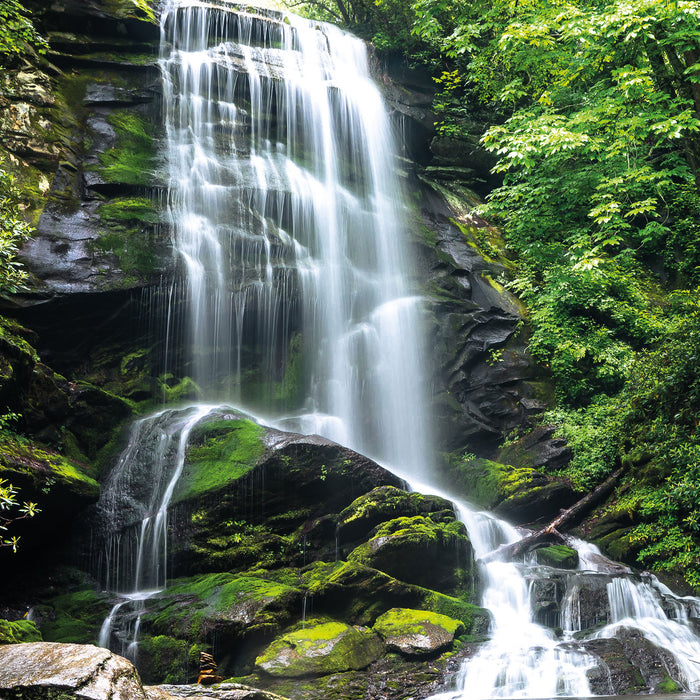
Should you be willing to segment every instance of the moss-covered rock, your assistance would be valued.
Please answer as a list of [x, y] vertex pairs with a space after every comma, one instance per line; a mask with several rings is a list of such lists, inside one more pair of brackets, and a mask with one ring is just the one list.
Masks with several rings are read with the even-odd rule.
[[139, 674], [144, 683], [166, 683], [181, 684], [196, 682], [199, 668], [199, 655], [203, 648], [197, 644], [191, 644], [182, 639], [177, 639], [163, 635], [156, 636], [144, 636], [139, 640], [138, 649], [138, 656]]
[[388, 647], [408, 656], [429, 656], [440, 652], [450, 647], [456, 636], [466, 629], [462, 622], [437, 613], [421, 610], [415, 610], [403, 608], [392, 608], [378, 618], [372, 628], [384, 640]]
[[535, 550], [535, 558], [538, 564], [565, 569], [576, 569], [579, 562], [579, 557], [578, 552], [574, 549], [565, 545], [553, 545], [545, 547], [541, 547]]
[[257, 576], [238, 576], [228, 573], [218, 573], [174, 581], [165, 594], [152, 599], [151, 609], [144, 617], [145, 626], [160, 635], [169, 635], [190, 639], [199, 638], [203, 640], [211, 635], [231, 641], [238, 640], [251, 635], [264, 635], [271, 637], [295, 619], [301, 610], [303, 592], [291, 586]]
[[263, 440], [265, 429], [242, 415], [233, 412], [223, 417], [203, 421], [192, 430], [189, 438], [186, 462], [173, 497], [174, 502], [193, 499], [208, 492], [215, 492], [221, 490], [254, 468], [266, 449]]
[[112, 602], [106, 594], [100, 594], [92, 590], [81, 590], [55, 597], [46, 601], [39, 609], [43, 621], [41, 625], [41, 632], [45, 641], [83, 644], [97, 642], [101, 626], [112, 606]]
[[380, 615], [392, 608], [404, 608], [421, 609], [439, 613], [461, 621], [465, 627], [466, 633], [477, 639], [483, 639], [489, 630], [490, 618], [487, 611], [460, 598], [446, 595], [433, 590], [400, 581], [378, 570], [352, 562], [317, 563], [303, 569], [301, 573], [302, 581], [315, 610], [361, 625], [372, 625]]
[[373, 528], [385, 521], [400, 517], [407, 517], [432, 513], [444, 513], [449, 515], [454, 512], [451, 502], [438, 496], [426, 495], [415, 492], [407, 492], [392, 486], [381, 486], [359, 497], [339, 514], [337, 528], [338, 536], [341, 543], [366, 537]]
[[473, 566], [472, 550], [464, 524], [454, 519], [448, 522], [434, 522], [430, 517], [414, 516], [393, 519], [378, 526], [369, 541], [354, 549], [348, 556], [349, 561], [375, 568], [401, 580], [447, 593], [464, 590], [469, 584]]
[[4, 619], [0, 619], [0, 644], [8, 644], [32, 642], [42, 641], [42, 637], [41, 633], [33, 621], [25, 620], [10, 621]]
[[519, 523], [532, 522], [553, 517], [563, 508], [567, 507], [577, 501], [577, 496], [569, 484], [546, 475], [530, 467], [516, 467], [485, 459], [468, 457], [451, 461], [449, 465], [449, 474], [455, 488], [464, 492], [465, 496], [476, 505], [493, 511], [500, 516]]
[[380, 657], [384, 650], [384, 645], [378, 637], [366, 628], [351, 626], [337, 621], [318, 620], [308, 622], [300, 629], [287, 633], [273, 642], [256, 660], [256, 667], [261, 671], [274, 676], [291, 677], [318, 676], [365, 668]]

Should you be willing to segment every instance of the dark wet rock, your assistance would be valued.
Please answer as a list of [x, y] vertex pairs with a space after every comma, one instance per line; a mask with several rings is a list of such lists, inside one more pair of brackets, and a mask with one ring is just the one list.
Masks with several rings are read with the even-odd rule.
[[473, 563], [472, 549], [464, 524], [455, 520], [448, 522], [434, 522], [428, 515], [392, 519], [377, 527], [369, 540], [352, 551], [347, 557], [348, 561], [371, 567], [404, 581], [450, 594], [456, 594], [467, 586], [472, 575]]
[[518, 467], [478, 458], [454, 459], [448, 466], [448, 472], [452, 488], [458, 490], [472, 502], [482, 507], [493, 510], [498, 515], [516, 523], [529, 523], [550, 519], [559, 513], [561, 509], [570, 506], [577, 500], [577, 496], [569, 484], [542, 473], [530, 467]]
[[571, 458], [571, 451], [566, 442], [563, 438], [554, 437], [556, 428], [551, 426], [539, 426], [516, 441], [511, 443], [500, 450], [498, 456], [499, 461], [535, 468], [543, 468], [547, 470], [557, 470], [566, 466]]
[[619, 628], [614, 638], [592, 640], [582, 643], [585, 648], [599, 657], [605, 665], [604, 671], [597, 670], [592, 676], [593, 690], [602, 694], [671, 693], [680, 691], [683, 686], [683, 675], [670, 651], [658, 647], [643, 637], [642, 633], [635, 629]]
[[620, 641], [616, 639], [597, 639], [585, 642], [583, 646], [588, 652], [598, 657], [602, 663], [587, 672], [591, 690], [595, 695], [631, 695], [649, 691], [639, 670], [627, 657]]
[[385, 521], [398, 517], [407, 517], [432, 513], [442, 513], [449, 519], [453, 519], [453, 508], [451, 502], [441, 497], [405, 491], [391, 486], [381, 486], [355, 500], [339, 514], [337, 529], [340, 544], [366, 537], [373, 528]]

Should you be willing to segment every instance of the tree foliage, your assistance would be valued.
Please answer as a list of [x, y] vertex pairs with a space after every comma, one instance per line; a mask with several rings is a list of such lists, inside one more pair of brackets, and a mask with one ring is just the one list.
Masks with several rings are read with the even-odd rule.
[[46, 42], [37, 32], [28, 15], [27, 11], [18, 0], [0, 0], [0, 66], [7, 65], [16, 57], [25, 53], [30, 49], [35, 49], [43, 52], [46, 47]]
[[39, 510], [36, 503], [32, 502], [20, 502], [18, 498], [18, 490], [10, 483], [5, 479], [0, 478], [0, 548], [5, 547], [11, 547], [14, 553], [17, 551], [20, 537], [15, 535], [6, 534], [11, 526], [18, 521], [32, 517], [37, 514]]
[[22, 243], [31, 233], [33, 229], [23, 218], [21, 212], [21, 196], [12, 174], [3, 168], [3, 164], [0, 160], [0, 294], [14, 293], [21, 288], [26, 279], [27, 274], [16, 257]]
[[482, 144], [496, 155], [503, 184], [492, 192], [482, 212], [501, 227], [518, 269], [511, 286], [528, 304], [532, 329], [530, 348], [535, 357], [552, 369], [560, 402], [545, 418], [559, 425], [575, 455], [565, 474], [581, 489], [591, 488], [622, 462], [629, 465], [624, 496], [615, 507], [626, 511], [637, 525], [629, 536], [644, 565], [686, 571], [695, 584], [700, 584], [700, 441], [696, 434], [700, 413], [698, 285], [700, 278], [700, 4], [690, 0], [504, 0], [464, 3], [454, 0], [414, 0], [414, 33], [436, 53], [438, 132], [456, 139], [466, 135], [474, 103], [488, 106], [495, 116]]

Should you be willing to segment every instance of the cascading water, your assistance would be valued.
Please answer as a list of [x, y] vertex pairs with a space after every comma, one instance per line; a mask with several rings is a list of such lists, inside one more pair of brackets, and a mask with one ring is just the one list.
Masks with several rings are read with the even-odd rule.
[[183, 467], [188, 436], [195, 424], [212, 410], [212, 406], [201, 405], [182, 409], [167, 409], [137, 422], [132, 429], [128, 444], [104, 485], [100, 506], [102, 516], [112, 534], [107, 537], [105, 549], [98, 565], [106, 589], [118, 593], [118, 599], [103, 624], [99, 636], [98, 645], [109, 647], [114, 633], [122, 654], [134, 658], [144, 600], [165, 587], [167, 578], [166, 570], [168, 535], [167, 511], [175, 487]]
[[[187, 371], [210, 400], [248, 401], [245, 385], [251, 356], [259, 365], [259, 373], [277, 382], [277, 391], [289, 379], [284, 371], [293, 344], [302, 349], [297, 390], [278, 400], [274, 390], [267, 404], [270, 420], [280, 427], [323, 435], [377, 459], [426, 492], [435, 488], [414, 481], [427, 476], [431, 450], [421, 368], [420, 300], [411, 290], [407, 242], [403, 239], [401, 192], [394, 169], [392, 139], [382, 100], [370, 79], [363, 43], [333, 27], [225, 1], [169, 0], [162, 9], [162, 68], [169, 181], [167, 205], [175, 249], [184, 273], [188, 314]], [[454, 698], [589, 696], [589, 672], [601, 662], [577, 636], [582, 628], [579, 580], [571, 573], [563, 597], [562, 634], [533, 621], [531, 580], [541, 567], [498, 560], [491, 555], [501, 545], [517, 541], [522, 534], [496, 518], [457, 504], [481, 564], [483, 603], [493, 616], [491, 640], [460, 671]], [[101, 631], [101, 645], [120, 640], [122, 652], [135, 653], [142, 601], [167, 584], [167, 509], [183, 463], [188, 434], [214, 406], [165, 410], [136, 424], [129, 444], [103, 493], [102, 503], [114, 530], [101, 564], [107, 588], [120, 594]], [[589, 633], [587, 639], [613, 637], [621, 627], [638, 629], [657, 645], [673, 647], [688, 690], [700, 690], [700, 643], [683, 613], [691, 603], [680, 601], [659, 587], [634, 581], [618, 568], [611, 574], [599, 554], [580, 544], [582, 568], [606, 578], [610, 610], [605, 628]], [[672, 620], [660, 605], [661, 597], [676, 611]]]
[[189, 328], [193, 378], [207, 394], [231, 400], [242, 379], [241, 351], [251, 341], [263, 349], [265, 371], [273, 376], [296, 313], [307, 367], [296, 405], [277, 405], [279, 423], [306, 433], [317, 433], [415, 474], [429, 463], [429, 442], [421, 379], [419, 298], [407, 286], [409, 271], [402, 228], [402, 196], [394, 165], [392, 135], [381, 97], [370, 79], [364, 43], [332, 26], [270, 12], [257, 17], [231, 3], [173, 2], [168, 3], [162, 13], [162, 57], [169, 174], [169, 211], [176, 251], [184, 266], [188, 287]]

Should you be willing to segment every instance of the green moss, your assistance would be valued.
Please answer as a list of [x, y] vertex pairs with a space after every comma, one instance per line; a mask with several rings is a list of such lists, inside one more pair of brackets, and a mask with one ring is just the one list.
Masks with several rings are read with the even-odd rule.
[[273, 387], [273, 397], [275, 401], [285, 406], [294, 405], [299, 401], [303, 389], [304, 369], [303, 343], [301, 333], [295, 333], [290, 339], [286, 364], [282, 382], [276, 382]]
[[485, 640], [488, 634], [491, 620], [488, 611], [459, 598], [449, 596], [432, 591], [427, 591], [423, 601], [423, 607], [450, 618], [461, 621], [464, 626], [468, 641], [480, 642]]
[[31, 642], [43, 641], [41, 633], [34, 622], [26, 620], [10, 621], [4, 619], [0, 619], [0, 644], [9, 644]]
[[201, 398], [202, 391], [193, 379], [187, 376], [178, 379], [171, 374], [167, 373], [158, 377], [157, 382], [158, 390], [164, 403], [176, 403], [192, 399], [196, 400]]
[[349, 562], [354, 562], [378, 569], [400, 580], [449, 593], [469, 588], [473, 563], [470, 543], [463, 524], [453, 519], [447, 522], [436, 522], [425, 516], [395, 518], [380, 525], [375, 530], [372, 539], [354, 549], [347, 557]]
[[440, 627], [453, 637], [465, 630], [464, 624], [460, 621], [438, 613], [428, 611], [403, 608], [392, 608], [378, 618], [372, 629], [385, 639], [392, 636], [415, 634], [419, 635], [426, 634], [428, 625]]
[[119, 110], [111, 113], [107, 119], [114, 128], [117, 136], [117, 142], [114, 148], [99, 155], [101, 167], [100, 172], [105, 181], [112, 183], [147, 186], [153, 185], [153, 175], [155, 168], [155, 153], [152, 133], [145, 120], [133, 111]]
[[574, 569], [578, 566], [579, 559], [578, 552], [574, 549], [565, 545], [551, 545], [551, 546], [539, 548], [535, 552], [537, 563], [540, 564], [557, 568]]
[[107, 12], [116, 17], [122, 19], [130, 18], [145, 21], [153, 24], [157, 24], [157, 20], [153, 9], [149, 0], [102, 0], [102, 4]]
[[0, 342], [7, 349], [24, 356], [34, 362], [39, 362], [39, 357], [36, 350], [25, 337], [30, 332], [16, 321], [4, 317], [0, 317]]
[[654, 687], [654, 692], [659, 694], [676, 693], [682, 692], [683, 689], [672, 679], [667, 674], [663, 681], [657, 684], [655, 688]]
[[[42, 634], [46, 641], [83, 644], [90, 643], [96, 643], [102, 623], [109, 612], [111, 606], [105, 595], [100, 595], [92, 590], [84, 590], [62, 595], [47, 601], [48, 610], [44, 609], [45, 619], [42, 625]], [[47, 611], [52, 610], [52, 615]]]
[[138, 649], [139, 672], [144, 683], [153, 684], [183, 684], [196, 682], [199, 665], [199, 654], [205, 648], [198, 644], [192, 644], [182, 639], [177, 639], [164, 635], [146, 636], [139, 640]]
[[256, 666], [262, 671], [273, 676], [290, 677], [319, 676], [364, 668], [380, 657], [383, 652], [383, 643], [371, 632], [363, 628], [353, 627], [337, 621], [317, 620], [307, 622], [303, 628], [286, 634], [273, 642], [256, 660]]
[[222, 419], [209, 421], [196, 427], [190, 435], [190, 443], [182, 476], [179, 481], [173, 498], [175, 502], [200, 496], [206, 493], [222, 489], [248, 472], [255, 466], [266, 449], [263, 442], [264, 428], [244, 418], [230, 420]]
[[84, 473], [78, 466], [70, 461], [66, 456], [46, 450], [10, 434], [4, 433], [0, 436], [0, 475], [12, 481], [15, 474], [30, 480], [36, 490], [44, 489], [48, 481], [59, 485], [78, 497], [87, 501], [95, 501], [99, 497], [100, 487], [97, 481]]
[[454, 519], [452, 504], [448, 501], [439, 497], [407, 492], [392, 486], [383, 486], [374, 489], [368, 493], [359, 497], [340, 513], [338, 520], [338, 534], [343, 541], [357, 539], [367, 535], [370, 530], [382, 522], [400, 516], [414, 516], [423, 513], [427, 514], [432, 513], [447, 514], [450, 519]]
[[150, 199], [139, 197], [126, 197], [109, 200], [99, 206], [97, 212], [101, 219], [108, 222], [118, 222], [141, 223], [154, 225], [160, 222], [160, 217], [158, 209]]

